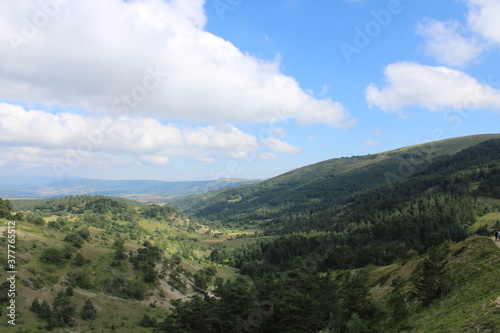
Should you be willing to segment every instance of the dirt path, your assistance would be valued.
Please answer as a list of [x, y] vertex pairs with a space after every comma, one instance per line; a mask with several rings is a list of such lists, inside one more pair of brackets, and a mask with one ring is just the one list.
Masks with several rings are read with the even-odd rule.
[[492, 239], [497, 246], [500, 247], [500, 241], [495, 241], [495, 237], [492, 237]]

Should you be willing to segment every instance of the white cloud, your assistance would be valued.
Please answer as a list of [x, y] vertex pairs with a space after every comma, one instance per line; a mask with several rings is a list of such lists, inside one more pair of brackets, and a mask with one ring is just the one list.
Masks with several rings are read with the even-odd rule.
[[456, 66], [460, 67], [477, 58], [492, 47], [496, 47], [500, 46], [500, 22], [498, 19], [500, 16], [500, 3], [496, 0], [464, 0], [468, 6], [466, 21], [462, 23], [453, 20], [444, 22], [431, 19], [426, 19], [417, 26], [417, 33], [421, 35], [425, 38], [425, 49], [427, 53], [441, 63], [450, 66]]
[[268, 137], [262, 141], [265, 146], [266, 147], [272, 151], [277, 153], [288, 154], [295, 154], [301, 152], [302, 150], [300, 147], [294, 146], [287, 143], [283, 141], [273, 137]]
[[112, 164], [123, 164], [126, 159], [129, 163], [168, 164], [171, 157], [191, 158], [207, 162], [218, 158], [241, 159], [250, 158], [259, 148], [257, 137], [244, 132], [232, 125], [226, 124], [215, 126], [193, 127], [178, 127], [172, 124], [163, 124], [153, 118], [122, 117], [115, 119], [110, 117], [92, 118], [68, 113], [56, 114], [35, 110], [26, 110], [22, 107], [0, 102], [0, 143], [2, 160], [12, 163], [31, 164], [62, 164], [66, 165], [93, 164], [98, 167], [104, 163], [94, 163], [99, 160]]
[[463, 28], [459, 22], [455, 21], [451, 21], [443, 22], [431, 19], [426, 19], [417, 26], [417, 33], [421, 35], [426, 39], [425, 46], [425, 50], [427, 54], [435, 58], [441, 63], [451, 66], [461, 67], [477, 57], [482, 53], [484, 47], [475, 37], [464, 37], [460, 32]]
[[500, 3], [496, 0], [468, 0], [469, 7], [469, 11], [467, 19], [468, 24], [472, 30], [490, 42], [499, 46], [500, 44], [500, 23], [499, 19], [500, 15]]
[[379, 89], [374, 83], [370, 84], [366, 91], [366, 99], [370, 107], [378, 107], [385, 111], [399, 111], [408, 106], [416, 106], [426, 108], [432, 111], [439, 111], [451, 109], [489, 109], [500, 110], [500, 91], [479, 82], [463, 72], [445, 67], [426, 66], [410, 62], [401, 62], [388, 65], [384, 72], [385, 76], [386, 86]]
[[342, 105], [329, 99], [316, 99], [302, 90], [295, 79], [281, 73], [279, 61], [268, 62], [243, 53], [232, 44], [204, 30], [207, 19], [203, 10], [204, 0], [139, 0], [135, 1], [109, 0], [71, 0], [59, 5], [59, 1], [47, 1], [58, 6], [46, 9], [36, 1], [0, 1], [0, 34], [9, 37], [0, 40], [2, 59], [0, 66], [0, 100], [48, 106], [75, 107], [98, 112], [143, 115], [191, 121], [232, 122], [267, 122], [282, 113], [302, 124], [322, 123], [345, 129], [355, 123]]

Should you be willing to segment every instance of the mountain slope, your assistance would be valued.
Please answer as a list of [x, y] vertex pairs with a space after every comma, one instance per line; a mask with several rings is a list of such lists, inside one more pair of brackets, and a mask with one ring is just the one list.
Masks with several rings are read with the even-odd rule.
[[354, 194], [370, 188], [398, 181], [426, 168], [432, 163], [489, 139], [500, 138], [500, 134], [492, 134], [463, 137], [433, 142], [370, 155], [345, 158], [337, 158], [300, 168], [260, 183], [212, 192], [175, 201], [172, 205], [189, 214], [211, 220], [219, 220], [230, 223], [244, 224], [261, 223], [287, 214], [302, 213], [317, 211], [336, 204]]
[[[155, 205], [145, 205], [124, 199], [117, 199], [101, 196], [76, 196], [44, 200], [32, 200], [23, 204], [22, 212], [0, 215], [0, 276], [5, 276], [15, 265], [16, 285], [16, 296], [7, 293], [10, 283], [4, 279], [0, 284], [0, 305], [4, 309], [0, 321], [0, 332], [9, 327], [5, 309], [12, 298], [16, 300], [16, 332], [52, 331], [57, 332], [151, 332], [151, 326], [145, 326], [144, 315], [150, 316], [155, 322], [170, 308], [169, 300], [189, 297], [206, 289], [218, 270], [205, 263], [201, 264], [196, 256], [204, 254], [204, 249], [197, 244], [199, 239], [203, 239], [208, 229], [170, 207]], [[89, 320], [80, 313], [89, 299], [97, 311], [94, 319]], [[40, 303], [47, 301], [50, 307], [47, 317], [33, 307], [35, 299]], [[14, 252], [11, 245], [12, 234], [16, 236]], [[9, 223], [3, 218], [16, 219]], [[58, 320], [59, 315], [63, 315], [63, 322]]]
[[[488, 239], [484, 237], [475, 237], [463, 242], [452, 245], [447, 260], [445, 271], [449, 280], [451, 291], [443, 297], [431, 303], [429, 307], [422, 308], [409, 312], [408, 318], [395, 322], [394, 326], [385, 328], [384, 332], [394, 332], [421, 333], [430, 332], [434, 333], [461, 332], [497, 332], [500, 325], [500, 286], [496, 282], [500, 265], [500, 250]], [[406, 294], [407, 302], [411, 298], [412, 282], [418, 280], [418, 266], [415, 261], [410, 261], [404, 265], [393, 265], [388, 278], [381, 276], [376, 277], [376, 272], [372, 273], [373, 284], [371, 290], [372, 295], [382, 302], [390, 302], [396, 294]], [[394, 279], [401, 276], [402, 283], [395, 287]], [[411, 309], [412, 305], [406, 304]], [[388, 270], [383, 268], [379, 271]]]

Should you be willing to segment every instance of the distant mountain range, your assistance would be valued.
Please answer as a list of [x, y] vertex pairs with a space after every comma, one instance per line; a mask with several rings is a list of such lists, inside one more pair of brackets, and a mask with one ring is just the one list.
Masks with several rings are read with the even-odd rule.
[[260, 180], [240, 179], [223, 179], [208, 181], [166, 181], [144, 180], [102, 180], [82, 178], [68, 178], [61, 181], [55, 181], [52, 177], [36, 176], [0, 176], [0, 197], [13, 199], [20, 198], [49, 198], [73, 195], [105, 195], [113, 197], [123, 197], [139, 201], [154, 202], [164, 202], [173, 200], [196, 194], [201, 194], [213, 190], [258, 182]]

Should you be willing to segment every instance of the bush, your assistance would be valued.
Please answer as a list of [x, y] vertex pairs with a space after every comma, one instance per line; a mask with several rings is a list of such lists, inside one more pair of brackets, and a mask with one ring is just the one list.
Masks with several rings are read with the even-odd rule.
[[0, 218], [5, 218], [9, 219], [11, 216], [11, 212], [13, 211], [13, 207], [12, 203], [8, 200], [6, 200], [0, 199]]
[[85, 272], [81, 270], [77, 269], [73, 271], [68, 273], [68, 279], [73, 285], [83, 289], [88, 289], [92, 288], [92, 285], [89, 280]]
[[119, 276], [112, 279], [108, 279], [101, 282], [101, 285], [105, 291], [115, 296], [123, 298], [130, 299], [143, 300], [145, 295], [145, 286], [139, 283], [127, 280], [123, 277]]
[[157, 323], [155, 319], [156, 318], [152, 318], [146, 314], [146, 315], [143, 316], [139, 324], [140, 326], [148, 328], [153, 327], [154, 327], [158, 324]]
[[81, 248], [82, 247], [84, 243], [84, 239], [77, 233], [70, 233], [72, 234], [68, 234], [63, 240], [70, 243], [75, 247], [77, 248]]
[[79, 267], [81, 267], [87, 263], [87, 261], [80, 253], [76, 253], [76, 254], [72, 263], [72, 265]]
[[40, 226], [44, 226], [45, 224], [45, 220], [40, 216], [35, 216], [37, 217], [33, 218], [30, 222], [36, 225]]
[[480, 236], [491, 236], [492, 234], [489, 230], [487, 226], [488, 225], [484, 225], [480, 227], [479, 227], [475, 233]]
[[67, 255], [66, 251], [60, 249], [54, 248], [48, 248], [44, 250], [43, 251], [39, 259], [44, 263], [48, 264], [61, 265], [65, 263], [67, 259]]

